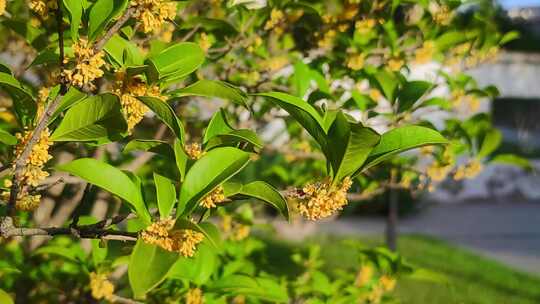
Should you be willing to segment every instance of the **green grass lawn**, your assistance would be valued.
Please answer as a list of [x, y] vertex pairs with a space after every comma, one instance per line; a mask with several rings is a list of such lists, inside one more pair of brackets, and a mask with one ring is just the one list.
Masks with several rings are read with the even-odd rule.
[[[540, 278], [514, 270], [498, 262], [491, 260], [436, 239], [420, 236], [405, 236], [400, 238], [399, 245], [400, 253], [413, 265], [443, 274], [447, 277], [448, 283], [443, 284], [407, 279], [400, 279], [394, 295], [403, 303], [417, 304], [422, 303], [432, 304], [475, 303], [498, 304], [521, 303], [540, 304]], [[350, 248], [352, 242], [359, 242], [367, 246], [379, 246], [382, 242], [372, 239], [361, 239], [329, 237], [319, 237], [308, 242], [322, 243], [322, 255], [325, 261], [325, 268], [329, 270], [339, 267], [355, 266], [357, 262], [356, 256]]]

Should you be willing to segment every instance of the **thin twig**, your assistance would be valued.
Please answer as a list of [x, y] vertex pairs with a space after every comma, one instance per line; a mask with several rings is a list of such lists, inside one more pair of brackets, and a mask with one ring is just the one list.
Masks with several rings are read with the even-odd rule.
[[119, 31], [122, 27], [131, 17], [135, 11], [135, 7], [129, 7], [124, 13], [117, 21], [100, 39], [95, 42], [93, 49], [95, 53], [97, 53], [102, 50], [106, 43], [110, 40], [113, 35]]
[[0, 226], [0, 235], [5, 238], [17, 236], [46, 236], [65, 235], [69, 235], [80, 238], [99, 239], [110, 239], [126, 241], [137, 241], [137, 232], [129, 232], [110, 229], [103, 229], [97, 228], [96, 224], [80, 226], [74, 228], [72, 227], [57, 227], [35, 228], [18, 228], [13, 225], [13, 219], [9, 217], [6, 217]]

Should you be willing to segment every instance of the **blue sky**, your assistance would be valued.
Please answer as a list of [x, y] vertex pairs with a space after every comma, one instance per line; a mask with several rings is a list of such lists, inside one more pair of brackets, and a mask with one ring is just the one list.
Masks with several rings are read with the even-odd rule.
[[540, 6], [540, 0], [499, 0], [499, 2], [503, 4], [503, 6], [507, 7], [508, 8], [518, 6]]

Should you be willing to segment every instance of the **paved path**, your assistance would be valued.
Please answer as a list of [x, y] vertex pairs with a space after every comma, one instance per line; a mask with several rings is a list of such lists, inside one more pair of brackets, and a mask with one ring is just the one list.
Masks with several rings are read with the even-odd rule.
[[[500, 261], [511, 266], [531, 273], [540, 274], [540, 204], [527, 203], [519, 204], [483, 204], [432, 205], [418, 214], [401, 219], [399, 226], [400, 233], [416, 233], [429, 235], [449, 241]], [[326, 222], [289, 228], [284, 225], [278, 225], [280, 230], [289, 237], [298, 239], [313, 234], [323, 232], [342, 234], [348, 234], [383, 235], [385, 226], [383, 218], [347, 218], [332, 222]]]

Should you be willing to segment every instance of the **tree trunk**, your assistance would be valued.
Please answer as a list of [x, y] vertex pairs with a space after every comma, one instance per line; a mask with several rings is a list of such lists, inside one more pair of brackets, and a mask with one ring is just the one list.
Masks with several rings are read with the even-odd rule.
[[390, 189], [389, 196], [388, 212], [387, 216], [386, 229], [386, 243], [388, 248], [393, 251], [397, 251], [397, 235], [398, 213], [398, 191], [394, 189]]

